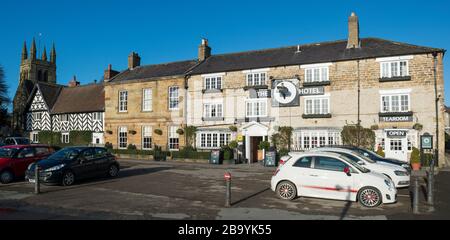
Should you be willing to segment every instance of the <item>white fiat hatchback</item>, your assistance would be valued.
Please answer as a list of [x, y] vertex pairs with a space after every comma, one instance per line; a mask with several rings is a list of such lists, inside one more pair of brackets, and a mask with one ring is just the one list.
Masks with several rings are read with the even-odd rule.
[[292, 200], [298, 196], [351, 201], [359, 201], [362, 206], [369, 207], [376, 207], [382, 203], [386, 204], [396, 202], [396, 197], [397, 191], [392, 180], [382, 174], [375, 173], [355, 163], [346, 157], [340, 154], [328, 152], [308, 152], [304, 153], [290, 153], [291, 158], [276, 170], [271, 180], [271, 188], [281, 199]]
[[308, 150], [312, 152], [316, 151], [327, 152], [332, 152], [340, 154], [345, 156], [349, 159], [358, 164], [363, 166], [371, 171], [380, 173], [385, 175], [393, 180], [395, 186], [398, 188], [408, 187], [410, 184], [410, 174], [405, 168], [401, 166], [383, 162], [377, 162], [363, 155], [358, 152], [348, 149], [328, 147], [323, 147], [319, 148]]

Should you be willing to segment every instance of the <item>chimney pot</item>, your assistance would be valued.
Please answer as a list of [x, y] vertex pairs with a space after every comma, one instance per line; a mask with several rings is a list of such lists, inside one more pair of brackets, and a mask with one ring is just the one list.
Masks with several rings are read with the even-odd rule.
[[118, 74], [119, 74], [119, 72], [112, 69], [112, 66], [113, 65], [109, 64], [107, 69], [104, 72], [104, 81], [106, 82], [108, 81]]
[[76, 79], [76, 76], [74, 75], [72, 80], [70, 80], [68, 86], [71, 87], [75, 87], [80, 85], [80, 81], [79, 83]]

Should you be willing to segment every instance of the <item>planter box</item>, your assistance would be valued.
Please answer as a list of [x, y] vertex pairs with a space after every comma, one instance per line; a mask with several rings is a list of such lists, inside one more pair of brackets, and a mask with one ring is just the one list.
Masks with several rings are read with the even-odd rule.
[[117, 158], [128, 159], [145, 160], [152, 160], [154, 159], [152, 155], [147, 155], [131, 154], [114, 154]]
[[179, 158], [175, 158], [171, 159], [167, 159], [170, 161], [178, 162], [195, 163], [203, 163], [208, 164], [209, 162], [209, 160], [207, 159], [195, 159]]

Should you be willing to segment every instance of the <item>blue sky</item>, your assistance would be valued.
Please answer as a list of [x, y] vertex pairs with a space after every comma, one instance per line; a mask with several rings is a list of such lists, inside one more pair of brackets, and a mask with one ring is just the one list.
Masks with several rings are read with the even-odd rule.
[[[56, 45], [57, 55], [57, 71], [58, 83], [65, 84], [75, 75], [84, 84], [101, 78], [104, 70], [110, 62], [114, 69], [121, 70], [127, 68], [127, 56], [132, 51], [138, 52], [142, 58], [142, 64], [152, 64], [196, 58], [198, 46], [202, 37], [208, 38], [214, 54], [294, 45], [315, 42], [345, 39], [347, 35], [347, 19], [351, 12], [355, 11], [359, 17], [361, 37], [376, 37], [419, 45], [450, 49], [450, 1], [443, 0], [413, 1], [372, 1], [366, 0], [304, 1], [246, 1], [242, 0], [212, 1], [161, 1], [113, 0], [105, 1], [83, 0], [73, 1], [27, 0], [17, 1], [7, 0], [1, 2], [0, 19], [2, 26], [0, 40], [0, 63], [4, 68], [9, 88], [9, 94], [12, 98], [17, 87], [21, 51], [23, 43], [26, 39], [29, 48], [33, 36], [42, 49], [45, 45], [49, 51], [53, 41]], [[445, 75], [449, 74], [450, 57], [446, 55], [444, 65]], [[447, 81], [446, 86], [446, 103], [450, 104], [449, 95], [450, 87]]]

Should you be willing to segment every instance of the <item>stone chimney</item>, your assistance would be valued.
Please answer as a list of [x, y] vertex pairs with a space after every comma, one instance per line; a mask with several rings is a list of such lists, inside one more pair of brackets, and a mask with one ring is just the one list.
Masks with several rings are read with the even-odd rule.
[[200, 62], [205, 60], [206, 59], [211, 56], [211, 49], [208, 45], [208, 40], [203, 38], [200, 47], [199, 45], [198, 55], [198, 59]]
[[119, 72], [112, 69], [112, 65], [110, 63], [108, 66], [108, 69], [104, 71], [104, 81], [106, 82], [108, 81], [118, 74], [119, 74]]
[[131, 71], [132, 70], [135, 68], [140, 66], [140, 63], [141, 59], [137, 53], [133, 52], [128, 56], [128, 67]]
[[352, 11], [351, 15], [348, 20], [348, 39], [347, 48], [360, 48], [359, 31], [359, 23], [357, 15], [353, 12]]
[[71, 81], [70, 79], [68, 86], [71, 87], [75, 87], [80, 85], [80, 81], [79, 83], [76, 79], [76, 77], [75, 75]]

